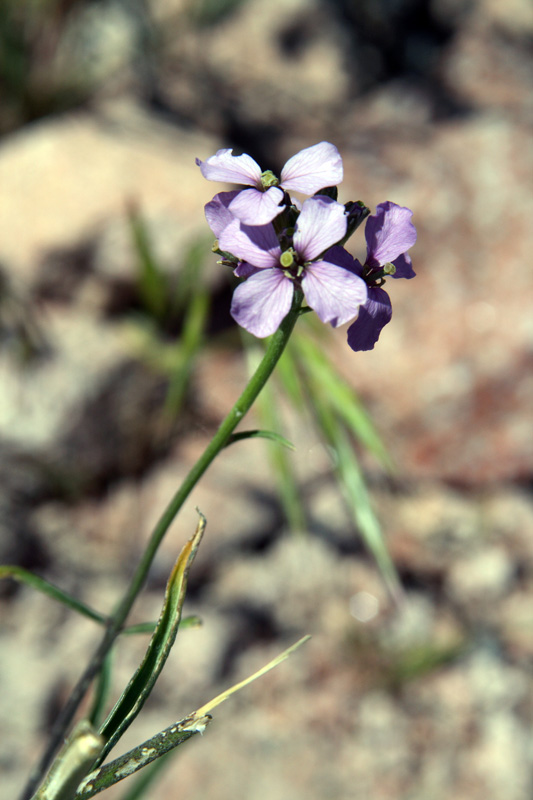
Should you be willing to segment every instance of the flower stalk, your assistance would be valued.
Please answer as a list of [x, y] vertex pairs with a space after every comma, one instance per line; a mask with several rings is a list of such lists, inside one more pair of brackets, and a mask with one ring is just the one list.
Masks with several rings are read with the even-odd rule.
[[[98, 719], [105, 703], [106, 665], [116, 639], [125, 629], [126, 620], [145, 582], [161, 542], [193, 489], [222, 449], [237, 440], [261, 436], [290, 445], [281, 435], [263, 430], [234, 432], [271, 376], [288, 343], [298, 317], [313, 310], [322, 322], [336, 328], [351, 321], [347, 332], [348, 344], [355, 351], [372, 349], [392, 314], [390, 298], [382, 288], [386, 278], [414, 278], [409, 251], [417, 239], [411, 210], [388, 201], [378, 205], [374, 215], [361, 201], [339, 204], [337, 185], [343, 178], [342, 158], [333, 144], [322, 142], [299, 152], [285, 163], [279, 178], [260, 167], [249, 155], [232, 156], [232, 150], [220, 150], [205, 161], [195, 160], [206, 179], [238, 184], [240, 189], [219, 193], [205, 206], [206, 219], [217, 240], [213, 249], [241, 281], [235, 290], [230, 311], [237, 323], [258, 338], [270, 337], [266, 350], [246, 387], [159, 518], [127, 588], [111, 615], [100, 615], [39, 578], [32, 581], [36, 587], [105, 626], [104, 635], [53, 728], [48, 747], [31, 776], [20, 800], [71, 800], [77, 787], [76, 800], [86, 800], [157, 758], [205, 728], [212, 716], [207, 712], [279, 662], [303, 642], [296, 643], [266, 667], [215, 698], [199, 710], [110, 764], [101, 764], [139, 712], [152, 689], [173, 644], [181, 617], [188, 570], [202, 534], [205, 519], [182, 553], [169, 580], [164, 606], [143, 661], [98, 732], [90, 720], [60, 749], [91, 683], [99, 675], [102, 686], [96, 689], [92, 720]], [[345, 436], [343, 413], [330, 412], [328, 399], [321, 402], [318, 377], [315, 382], [315, 410], [328, 440], [339, 454], [340, 470], [361, 529], [366, 532], [393, 594], [398, 591], [390, 558], [379, 559], [381, 542], [378, 523], [370, 512], [362, 475]], [[362, 265], [343, 246], [363, 221], [367, 248], [366, 260]], [[292, 190], [309, 196], [302, 202], [290, 198]], [[15, 569], [10, 575], [31, 582], [25, 572]], [[329, 393], [334, 382], [325, 380]], [[51, 762], [53, 767], [42, 780]]]
[[43, 756], [30, 778], [21, 800], [29, 800], [62, 743], [77, 710], [94, 677], [98, 674], [107, 655], [121, 631], [132, 607], [143, 586], [157, 551], [166, 533], [189, 495], [215, 458], [228, 444], [234, 431], [249, 410], [271, 375], [289, 340], [299, 315], [303, 297], [302, 292], [295, 292], [291, 308], [276, 332], [271, 338], [264, 356], [242, 393], [193, 467], [171, 500], [157, 523], [127, 590], [111, 617], [104, 636], [53, 728], [49, 744]]

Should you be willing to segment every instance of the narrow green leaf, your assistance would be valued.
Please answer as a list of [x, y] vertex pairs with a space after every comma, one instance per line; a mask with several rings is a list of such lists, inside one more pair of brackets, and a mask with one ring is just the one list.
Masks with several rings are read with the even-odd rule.
[[194, 23], [196, 28], [213, 28], [222, 23], [241, 6], [245, 4], [248, 0], [198, 0], [194, 3], [192, 3], [187, 7], [187, 12]]
[[349, 505], [353, 510], [354, 515], [366, 545], [376, 560], [379, 569], [387, 585], [391, 595], [396, 601], [400, 601], [403, 592], [396, 568], [388, 550], [379, 521], [373, 509], [366, 485], [354, 451], [345, 432], [337, 431], [332, 442], [336, 450], [339, 462], [338, 469]]
[[184, 601], [189, 570], [195, 556], [207, 522], [201, 514], [196, 532], [182, 550], [168, 581], [161, 615], [143, 660], [127, 687], [104, 723], [100, 731], [106, 742], [98, 763], [104, 759], [136, 717], [150, 693], [167, 659], [176, 637], [180, 620], [182, 607]]
[[231, 696], [267, 673], [279, 665], [304, 644], [311, 639], [311, 635], [305, 635], [296, 642], [250, 676], [235, 684], [195, 711], [191, 718], [201, 720], [210, 715], [210, 712], [224, 702]]
[[120, 800], [141, 800], [146, 797], [146, 793], [160, 777], [162, 772], [168, 765], [174, 754], [172, 750], [145, 767], [130, 783]]
[[256, 430], [243, 431], [232, 435], [229, 439], [226, 446], [245, 439], [262, 438], [275, 442], [290, 450], [295, 450], [295, 446], [287, 439], [281, 435], [273, 431], [256, 429]]
[[[277, 485], [277, 489], [283, 510], [290, 529], [294, 534], [303, 535], [308, 527], [303, 503], [300, 496], [298, 480], [293, 462], [284, 449], [269, 447], [269, 455]], [[256, 402], [256, 409], [262, 423], [271, 428], [281, 427], [282, 414], [279, 402], [279, 395], [270, 381], [264, 387]], [[244, 337], [250, 374], [255, 370], [262, 354], [262, 348], [248, 337]]]
[[182, 259], [173, 296], [172, 309], [174, 314], [185, 311], [191, 300], [199, 291], [203, 291], [202, 286], [202, 277], [205, 266], [207, 262], [206, 254], [210, 252], [211, 244], [211, 240], [202, 236], [191, 244]]
[[159, 759], [197, 733], [203, 734], [212, 717], [209, 712], [217, 707], [231, 696], [279, 665], [297, 649], [312, 637], [306, 635], [252, 675], [229, 688], [185, 718], [167, 728], [113, 761], [93, 771], [84, 778], [79, 785], [74, 800], [87, 800], [107, 788]]
[[341, 487], [348, 506], [352, 512], [366, 546], [373, 555], [391, 595], [398, 603], [401, 599], [403, 592], [396, 568], [390, 556], [379, 522], [373, 509], [364, 479], [348, 432], [342, 423], [325, 403], [315, 393], [313, 403], [319, 423], [326, 439], [336, 453], [337, 461], [334, 466], [341, 481]]
[[105, 626], [108, 622], [106, 617], [70, 595], [66, 592], [48, 581], [28, 571], [21, 567], [13, 565], [0, 565], [0, 578], [11, 578], [27, 585], [45, 594], [53, 599], [62, 603], [66, 606], [88, 618]]
[[199, 288], [192, 296], [186, 311], [181, 335], [176, 347], [176, 362], [173, 368], [165, 405], [166, 411], [171, 411], [174, 415], [178, 413], [182, 405], [193, 368], [195, 359], [203, 343], [205, 327], [210, 305], [210, 293], [204, 289]]
[[[30, 572], [21, 567], [13, 565], [0, 565], [0, 578], [10, 578], [25, 584], [62, 603], [72, 610], [76, 611], [86, 617], [104, 626], [108, 624], [107, 616], [101, 614], [70, 595], [45, 579]], [[140, 634], [153, 633], [157, 622], [146, 622], [129, 626], [123, 630], [121, 634]], [[201, 619], [195, 615], [191, 615], [180, 620], [179, 628], [200, 627], [202, 623]]]
[[467, 646], [465, 641], [458, 639], [456, 641], [442, 645], [436, 644], [435, 642], [423, 643], [393, 655], [388, 662], [385, 669], [384, 682], [395, 689], [401, 688], [406, 682], [419, 679], [423, 675], [430, 673], [442, 666], [454, 661], [465, 653]]
[[310, 337], [295, 337], [291, 343], [300, 357], [298, 361], [302, 370], [314, 380], [314, 392], [319, 392], [336, 411], [359, 441], [375, 456], [386, 469], [393, 470], [393, 464], [387, 449], [369, 415], [355, 392], [338, 374], [331, 363], [324, 354], [323, 349]]
[[293, 340], [299, 336], [297, 332], [294, 337], [290, 340], [289, 344], [279, 361], [276, 373], [280, 383], [295, 409], [302, 409], [306, 407], [305, 391], [302, 385], [300, 373], [295, 360], [295, 350], [293, 344]]
[[131, 234], [138, 261], [138, 276], [139, 290], [144, 304], [147, 310], [156, 320], [160, 320], [164, 317], [168, 303], [168, 281], [163, 271], [156, 260], [146, 224], [138, 208], [133, 203], [128, 211]]
[[103, 663], [97, 678], [90, 711], [88, 715], [88, 720], [94, 728], [98, 728], [101, 723], [107, 702], [111, 685], [112, 662], [114, 654], [114, 650], [110, 650]]
[[73, 800], [87, 800], [97, 794], [156, 761], [198, 733], [202, 734], [212, 718], [210, 714], [202, 718], [190, 715], [184, 719], [170, 726], [116, 759], [100, 767], [94, 769], [80, 781]]
[[[134, 634], [153, 634], [157, 624], [156, 622], [147, 622], [143, 623], [140, 623], [129, 626], [122, 631], [123, 634], [131, 635]], [[195, 615], [191, 615], [181, 619], [179, 625], [179, 629], [201, 627], [202, 623], [201, 618]]]

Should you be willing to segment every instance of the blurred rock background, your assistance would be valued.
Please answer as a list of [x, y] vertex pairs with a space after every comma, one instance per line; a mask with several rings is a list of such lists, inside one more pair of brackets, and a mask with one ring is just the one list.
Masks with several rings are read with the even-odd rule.
[[[373, 500], [407, 593], [403, 611], [392, 606], [333, 480], [326, 451], [307, 423], [285, 408], [284, 431], [298, 446], [294, 461], [308, 509], [307, 537], [288, 533], [266, 449], [259, 441], [230, 448], [209, 472], [168, 534], [134, 619], [156, 617], [168, 573], [181, 545], [195, 527], [195, 504], [208, 516], [207, 537], [194, 567], [187, 610], [203, 617], [203, 628], [183, 632], [149, 705], [124, 739], [124, 750], [188, 713], [308, 631], [314, 637], [305, 650], [222, 707], [204, 738], [180, 750], [148, 795], [153, 800], [185, 798], [435, 800], [523, 800], [533, 791], [533, 647], [533, 270], [533, 5], [527, 0], [133, 0], [3, 0], [0, 14], [0, 561], [29, 567], [105, 612], [114, 605], [158, 515], [247, 379], [241, 344], [228, 312], [231, 289], [212, 254], [202, 206], [219, 188], [204, 181], [193, 161], [225, 146], [243, 150], [274, 171], [299, 149], [327, 138], [338, 146], [346, 165], [340, 200], [361, 199], [370, 206], [389, 199], [413, 209], [419, 237], [412, 255], [418, 278], [389, 286], [395, 315], [372, 353], [352, 354], [341, 329], [328, 338], [329, 356], [363, 399], [399, 468], [394, 482], [365, 460]], [[6, 797], [16, 796], [56, 714], [99, 636], [94, 627], [25, 588], [0, 585], [1, 785]], [[211, 299], [207, 344], [191, 376], [178, 418], [166, 414], [174, 342], [183, 323], [180, 314], [154, 308], [144, 288], [130, 220], [136, 208], [170, 288], [195, 258]], [[115, 692], [127, 681], [146, 644], [129, 638], [118, 647]], [[351, 245], [355, 256], [364, 252], [362, 235]], [[108, 794], [125, 798], [125, 783]]]

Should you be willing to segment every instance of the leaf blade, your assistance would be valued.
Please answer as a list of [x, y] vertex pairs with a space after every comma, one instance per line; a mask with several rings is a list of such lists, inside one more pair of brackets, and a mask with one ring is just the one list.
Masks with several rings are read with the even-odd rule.
[[226, 447], [235, 442], [251, 438], [263, 438], [279, 444], [288, 449], [293, 451], [296, 449], [294, 444], [280, 434], [273, 431], [261, 429], [253, 429], [255, 430], [244, 431], [232, 434], [227, 443]]
[[303, 637], [250, 676], [234, 685], [188, 716], [172, 725], [113, 761], [93, 771], [83, 779], [79, 785], [74, 800], [87, 800], [107, 788], [159, 759], [197, 733], [202, 734], [212, 718], [209, 712], [235, 693], [283, 662], [298, 648], [312, 637], [308, 635]]
[[14, 565], [0, 565], [0, 579], [5, 578], [11, 578], [27, 585], [37, 590], [88, 618], [103, 625], [108, 624], [108, 619], [104, 616], [68, 593], [45, 579], [21, 567]]
[[131, 679], [128, 685], [99, 731], [106, 741], [98, 763], [104, 759], [139, 713], [165, 664], [177, 634], [187, 583], [188, 572], [196, 554], [206, 526], [205, 517], [199, 513], [200, 517], [195, 533], [183, 548], [175, 564], [168, 581], [161, 614], [143, 660]]
[[394, 467], [391, 457], [374, 424], [360, 399], [352, 388], [335, 370], [321, 348], [310, 337], [294, 337], [291, 343], [300, 357], [299, 362], [307, 375], [313, 380], [315, 391], [324, 397], [327, 393], [328, 402], [333, 408], [364, 447], [370, 451], [387, 470], [393, 471]]

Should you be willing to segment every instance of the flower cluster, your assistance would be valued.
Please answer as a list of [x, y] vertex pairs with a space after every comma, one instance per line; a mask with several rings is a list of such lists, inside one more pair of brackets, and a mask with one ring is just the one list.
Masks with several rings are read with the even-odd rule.
[[[335, 146], [326, 141], [296, 153], [284, 166], [279, 179], [270, 171], [262, 172], [258, 164], [248, 155], [233, 156], [231, 150], [220, 150], [205, 161], [196, 160], [205, 178], [250, 187], [217, 194], [205, 209], [207, 221], [218, 240], [217, 250], [243, 281], [234, 292], [230, 313], [239, 325], [258, 337], [265, 337], [275, 332], [291, 307], [295, 290], [303, 292], [307, 305], [316, 312], [321, 321], [335, 327], [354, 320], [348, 329], [348, 343], [353, 350], [371, 350], [392, 314], [390, 299], [382, 287], [386, 276], [410, 278], [415, 275], [407, 252], [416, 242], [416, 229], [411, 222], [412, 212], [391, 202], [380, 203], [374, 215], [361, 203], [339, 204], [335, 187], [343, 178], [342, 160]], [[363, 265], [342, 246], [366, 217], [367, 257]], [[301, 203], [290, 197], [289, 190], [311, 196]]]

